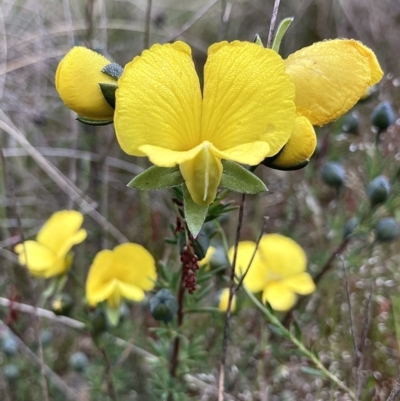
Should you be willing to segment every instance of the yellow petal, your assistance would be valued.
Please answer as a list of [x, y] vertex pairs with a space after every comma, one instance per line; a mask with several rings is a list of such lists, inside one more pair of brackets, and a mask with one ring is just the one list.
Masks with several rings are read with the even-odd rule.
[[323, 41], [302, 49], [289, 56], [285, 62], [287, 71], [295, 83], [296, 91], [295, 101], [298, 113], [308, 118], [313, 125], [322, 125], [339, 117], [351, 108], [363, 95], [368, 86], [375, 84], [381, 79], [383, 73], [372, 51], [357, 41], [336, 39], [337, 40]]
[[46, 222], [37, 235], [37, 241], [54, 252], [59, 257], [65, 257], [73, 245], [80, 243], [85, 239], [87, 234], [86, 231], [80, 228], [83, 222], [83, 216], [80, 212], [72, 210], [62, 210], [64, 211], [55, 212]]
[[302, 116], [297, 116], [295, 120], [295, 126], [289, 140], [277, 157], [272, 159], [272, 161], [267, 161], [267, 166], [279, 169], [290, 169], [303, 164], [313, 155], [317, 142], [315, 132], [311, 124], [308, 119]]
[[46, 276], [46, 272], [59, 262], [57, 255], [48, 248], [41, 244], [36, 241], [28, 240], [22, 244], [18, 244], [15, 248], [15, 252], [19, 255], [19, 261], [22, 265], [26, 265], [30, 272], [35, 275], [44, 277]]
[[[223, 152], [237, 146], [249, 143], [262, 141], [268, 144], [269, 148], [264, 148], [264, 157], [276, 154], [288, 140], [293, 129], [295, 113], [293, 83], [285, 71], [283, 60], [276, 52], [251, 43], [235, 41], [231, 43], [223, 42], [215, 44], [209, 48], [207, 61], [204, 70], [204, 95], [202, 119], [202, 141], [209, 141], [219, 150]], [[240, 159], [247, 164], [251, 162]]]
[[[220, 294], [219, 298], [218, 309], [222, 312], [226, 312], [228, 308], [229, 298], [229, 288], [224, 288]], [[231, 312], [235, 311], [236, 307], [236, 296], [234, 293], [232, 300], [231, 307]]]
[[133, 243], [125, 243], [114, 248], [114, 255], [112, 268], [114, 277], [116, 277], [120, 282], [135, 286], [145, 291], [148, 291], [154, 288], [155, 282], [157, 277], [155, 265], [155, 261], [151, 254], [141, 245]]
[[266, 275], [268, 281], [272, 281], [279, 280], [294, 274], [300, 273], [305, 271], [307, 262], [307, 258], [305, 253], [301, 246], [292, 239], [279, 234], [268, 234], [263, 236], [260, 242], [258, 252], [258, 256], [261, 264], [265, 266]]
[[201, 205], [208, 205], [215, 199], [217, 191], [221, 178], [223, 168], [220, 158], [214, 156], [212, 149], [212, 145], [208, 142], [203, 142], [197, 155], [193, 158], [181, 164], [180, 165], [180, 170], [184, 179], [189, 192], [194, 202]]
[[144, 145], [151, 145], [175, 151], [187, 151], [200, 144], [200, 128], [201, 94], [199, 81], [193, 64], [190, 47], [180, 41], [172, 44], [154, 45], [125, 66], [123, 75], [119, 80], [116, 95], [115, 128], [120, 147], [128, 154], [139, 156], [145, 156], [139, 148]]
[[117, 285], [117, 280], [114, 280], [103, 283], [98, 283], [98, 286], [89, 290], [87, 287], [86, 294], [86, 298], [89, 305], [94, 306], [106, 300], [108, 300], [111, 307], [114, 307], [120, 304], [120, 297], [116, 291]]
[[123, 282], [118, 282], [118, 287], [122, 297], [136, 302], [140, 302], [141, 301], [145, 298], [145, 294], [143, 290], [135, 285], [128, 284]]
[[213, 150], [215, 155], [222, 159], [235, 161], [239, 163], [247, 164], [252, 165], [257, 165], [264, 159], [264, 155], [270, 153], [270, 145], [266, 142], [256, 141], [258, 142], [246, 143], [242, 144], [223, 151], [217, 149]]
[[270, 282], [265, 288], [263, 292], [262, 299], [263, 303], [268, 302], [274, 310], [281, 311], [286, 311], [290, 309], [295, 303], [297, 298], [293, 291], [288, 287], [278, 282]]
[[91, 50], [84, 47], [73, 47], [59, 63], [56, 73], [56, 88], [61, 98], [68, 107], [80, 115], [89, 118], [97, 120], [105, 120], [113, 118], [114, 110], [106, 101], [100, 89], [99, 83], [116, 83], [116, 81], [108, 75], [101, 72], [104, 67], [111, 63], [105, 57]]
[[212, 247], [214, 246], [209, 246], [207, 250], [206, 254], [203, 259], [199, 260], [198, 263], [199, 267], [206, 267], [208, 270], [209, 266], [208, 266], [212, 257], [216, 251], [216, 248]]
[[307, 273], [300, 273], [287, 277], [280, 282], [293, 291], [299, 294], [303, 295], [307, 295], [315, 291], [315, 285], [311, 276]]
[[[256, 293], [262, 290], [265, 286], [267, 282], [266, 280], [267, 278], [265, 266], [258, 262], [257, 253], [244, 280], [244, 285], [248, 288], [250, 292]], [[245, 273], [248, 267], [255, 249], [256, 245], [253, 241], [241, 241], [238, 246], [238, 250], [236, 262], [236, 274], [239, 278]], [[228, 256], [231, 263], [233, 262], [234, 250], [234, 246], [228, 251]]]

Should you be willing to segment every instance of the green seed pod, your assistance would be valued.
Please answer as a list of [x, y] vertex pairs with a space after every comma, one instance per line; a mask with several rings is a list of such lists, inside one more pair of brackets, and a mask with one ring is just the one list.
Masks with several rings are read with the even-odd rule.
[[89, 361], [86, 355], [82, 352], [75, 352], [70, 356], [69, 360], [69, 364], [72, 369], [77, 372], [80, 373], [84, 372], [89, 363]]
[[61, 293], [57, 295], [56, 295], [53, 300], [51, 304], [52, 310], [56, 315], [67, 315], [71, 312], [73, 305], [73, 301], [70, 295], [69, 295], [65, 293]]
[[4, 376], [7, 381], [12, 382], [16, 381], [19, 377], [19, 369], [16, 365], [12, 364], [8, 364], [3, 367], [3, 372]]
[[391, 186], [387, 178], [381, 175], [372, 180], [367, 187], [367, 195], [369, 199], [372, 207], [373, 206], [386, 202], [391, 190]]
[[372, 125], [378, 129], [378, 134], [384, 131], [395, 122], [396, 119], [394, 110], [390, 102], [386, 101], [383, 101], [376, 106], [373, 111], [371, 115], [371, 121]]
[[178, 310], [178, 304], [176, 299], [169, 289], [161, 289], [150, 301], [150, 310], [152, 315], [155, 320], [162, 321], [165, 323], [167, 323], [171, 321]]
[[400, 231], [399, 226], [395, 218], [387, 217], [389, 218], [384, 218], [379, 221], [375, 228], [376, 240], [380, 242], [387, 242], [392, 241], [398, 238]]
[[344, 226], [343, 231], [343, 239], [347, 239], [349, 236], [353, 234], [354, 230], [358, 227], [359, 223], [359, 221], [357, 217], [353, 217], [347, 221]]
[[345, 170], [341, 164], [334, 162], [328, 162], [323, 165], [321, 175], [322, 180], [328, 185], [337, 189], [339, 189], [343, 184], [345, 180]]
[[4, 353], [5, 354], [10, 357], [15, 355], [17, 353], [18, 349], [18, 344], [16, 340], [10, 335], [6, 334], [4, 338], [3, 336], [2, 343], [2, 349]]
[[342, 127], [341, 125], [342, 132], [349, 133], [357, 135], [359, 132], [359, 119], [358, 114], [357, 114], [353, 112], [349, 113], [342, 117]]

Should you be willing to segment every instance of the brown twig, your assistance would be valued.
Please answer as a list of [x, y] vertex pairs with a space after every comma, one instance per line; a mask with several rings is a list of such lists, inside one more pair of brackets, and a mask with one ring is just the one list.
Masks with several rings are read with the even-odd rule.
[[150, 42], [150, 28], [151, 16], [152, 4], [152, 0], [147, 0], [147, 5], [145, 19], [145, 24], [144, 41], [143, 48], [145, 49], [149, 48]]
[[394, 386], [386, 401], [395, 401], [398, 397], [400, 394], [400, 374], [397, 378]]
[[224, 393], [225, 371], [226, 360], [230, 325], [231, 313], [232, 301], [235, 291], [235, 287], [234, 283], [235, 279], [235, 271], [237, 256], [238, 248], [240, 237], [243, 220], [244, 212], [244, 207], [246, 196], [245, 194], [242, 194], [239, 210], [238, 222], [237, 226], [235, 243], [233, 259], [231, 267], [230, 279], [229, 284], [229, 296], [227, 309], [225, 317], [224, 329], [223, 331], [222, 350], [220, 364], [219, 376], [218, 389], [218, 401], [223, 401]]
[[276, 21], [280, 3], [280, 0], [275, 0], [273, 9], [272, 14], [270, 25], [268, 38], [267, 43], [267, 48], [271, 48], [272, 46], [274, 36]]

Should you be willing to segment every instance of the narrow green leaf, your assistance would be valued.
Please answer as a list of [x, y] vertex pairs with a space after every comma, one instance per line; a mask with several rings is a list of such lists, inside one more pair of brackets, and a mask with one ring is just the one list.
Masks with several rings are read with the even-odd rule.
[[105, 99], [110, 106], [114, 109], [115, 109], [115, 92], [118, 87], [116, 84], [104, 83], [99, 83], [100, 88]]
[[310, 375], [316, 376], [319, 377], [325, 377], [325, 374], [321, 371], [317, 369], [310, 367], [305, 366], [301, 366], [300, 369], [301, 371]]
[[95, 120], [87, 118], [83, 116], [78, 116], [77, 119], [80, 122], [88, 125], [97, 126], [101, 126], [108, 125], [113, 123], [113, 120]]
[[199, 205], [195, 203], [192, 199], [190, 194], [185, 184], [183, 187], [184, 203], [184, 207], [185, 219], [190, 232], [196, 238], [199, 233], [207, 215], [208, 205]]
[[223, 171], [221, 179], [220, 185], [232, 191], [249, 194], [254, 194], [264, 192], [268, 190], [264, 183], [261, 180], [248, 170], [241, 166], [235, 162], [225, 160], [222, 161], [223, 165]]
[[112, 327], [116, 327], [118, 325], [120, 317], [120, 308], [119, 306], [115, 308], [111, 307], [106, 301], [105, 306], [105, 313], [108, 321]]
[[272, 46], [272, 49], [279, 53], [280, 46], [282, 39], [290, 25], [293, 21], [294, 19], [293, 17], [289, 17], [282, 20], [276, 32]]
[[165, 168], [156, 166], [152, 166], [138, 175], [132, 180], [126, 186], [142, 190], [151, 190], [167, 188], [171, 187], [178, 186], [184, 183], [184, 180], [181, 174], [178, 166], [171, 168]]
[[257, 44], [263, 47], [264, 47], [263, 43], [260, 36], [258, 35], [260, 34], [256, 34], [254, 38], [253, 43]]
[[102, 72], [117, 80], [119, 79], [123, 72], [123, 69], [119, 64], [115, 63], [111, 63], [107, 65], [102, 69]]

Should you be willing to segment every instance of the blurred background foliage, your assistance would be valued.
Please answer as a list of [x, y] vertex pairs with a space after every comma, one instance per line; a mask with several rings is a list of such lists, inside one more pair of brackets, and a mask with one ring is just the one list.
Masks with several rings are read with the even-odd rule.
[[[146, 26], [147, 1], [143, 0], [1, 0], [0, 6], [0, 143], [3, 154], [0, 179], [0, 294], [2, 301], [0, 317], [5, 323], [11, 318], [23, 341], [11, 340], [5, 325], [0, 326], [2, 345], [0, 352], [0, 393], [3, 400], [42, 400], [39, 370], [28, 349], [37, 350], [32, 313], [18, 313], [10, 318], [10, 310], [4, 307], [7, 298], [31, 305], [46, 287], [42, 280], [34, 280], [31, 287], [24, 270], [17, 265], [12, 247], [21, 240], [20, 223], [25, 238], [33, 238], [52, 212], [73, 207], [84, 212], [88, 241], [76, 248], [73, 273], [64, 290], [74, 301], [71, 317], [84, 322], [88, 317], [83, 288], [88, 269], [96, 252], [127, 240], [144, 244], [159, 260], [170, 260], [175, 250], [163, 240], [170, 235], [175, 216], [168, 191], [142, 193], [126, 187], [127, 183], [148, 165], [144, 159], [136, 159], [123, 154], [116, 141], [112, 127], [88, 127], [79, 123], [58, 97], [54, 85], [55, 68], [62, 56], [74, 45], [85, 45], [103, 53], [123, 66], [148, 45], [180, 39], [190, 44], [200, 76], [209, 45], [221, 39], [251, 41], [258, 32], [266, 44], [273, 2], [257, 0], [191, 0], [153, 0], [150, 21]], [[378, 146], [370, 118], [373, 109], [382, 101], [389, 101], [397, 118], [400, 108], [400, 64], [398, 58], [400, 35], [400, 3], [396, 0], [282, 0], [277, 20], [293, 15], [294, 20], [281, 45], [282, 56], [320, 40], [341, 37], [358, 39], [374, 50], [386, 74], [376, 91], [339, 121], [318, 130], [318, 149], [307, 168], [294, 172], [281, 172], [259, 167], [257, 173], [271, 190], [265, 195], [247, 197], [243, 239], [256, 239], [263, 225], [263, 217], [268, 216], [266, 231], [291, 236], [303, 246], [309, 256], [309, 268], [314, 277], [323, 271], [315, 294], [301, 302], [295, 314], [305, 344], [315, 352], [327, 368], [354, 389], [362, 382], [361, 400], [386, 400], [398, 375], [400, 330], [400, 270], [399, 242], [394, 234], [391, 241], [377, 241], [374, 229], [382, 218], [400, 219], [399, 196], [400, 125], [398, 120], [381, 134]], [[96, 349], [87, 333], [44, 319], [40, 321], [45, 363], [69, 386], [79, 391], [83, 400], [108, 400], [102, 373], [105, 361], [98, 349], [106, 349], [120, 400], [154, 400], [157, 388], [148, 376], [164, 381], [161, 358], [156, 365], [115, 338], [121, 338], [151, 352], [156, 352], [166, 333], [153, 331], [158, 324], [151, 316], [146, 305], [130, 305], [121, 325]], [[348, 400], [347, 396], [339, 391], [277, 334], [272, 333], [258, 313], [242, 301], [232, 323], [232, 342], [228, 354], [227, 392], [233, 400]], [[200, 314], [187, 319], [185, 356], [191, 376], [182, 381], [178, 399], [214, 400], [223, 321], [220, 314]], [[386, 176], [392, 188], [386, 203], [371, 206], [366, 189], [371, 180], [380, 175]], [[343, 184], [330, 186], [321, 176], [324, 165], [334, 160], [344, 168]], [[50, 401], [67, 399], [54, 377], [48, 381]], [[356, 343], [366, 334], [362, 355], [355, 355], [349, 310], [353, 310]], [[231, 246], [237, 221], [234, 213], [222, 222]], [[355, 216], [360, 222], [354, 237], [344, 237], [346, 222]], [[218, 277], [216, 289], [204, 300], [210, 307], [221, 281]], [[176, 259], [168, 268], [176, 272], [180, 266]], [[332, 258], [337, 250], [343, 255], [340, 259]], [[40, 306], [51, 309], [48, 302]], [[228, 199], [239, 200], [235, 194]]]

